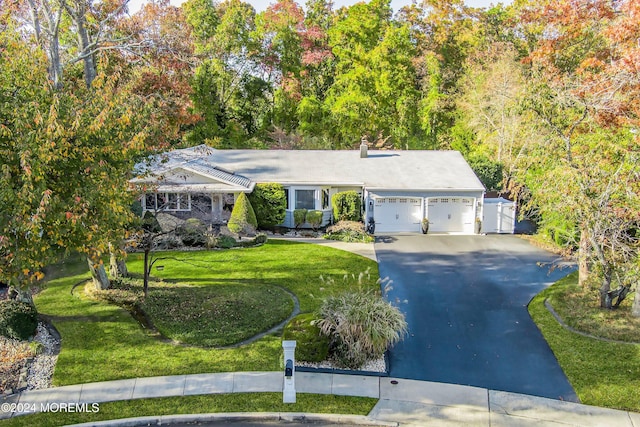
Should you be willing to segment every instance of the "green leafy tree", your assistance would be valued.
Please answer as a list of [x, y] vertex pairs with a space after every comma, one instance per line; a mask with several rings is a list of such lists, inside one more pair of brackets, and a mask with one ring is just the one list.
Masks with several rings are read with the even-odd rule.
[[362, 218], [362, 205], [361, 196], [355, 191], [338, 192], [332, 196], [332, 205], [334, 220], [335, 222], [342, 221], [360, 221]]
[[284, 222], [286, 214], [286, 201], [284, 188], [281, 184], [275, 183], [257, 183], [253, 191], [248, 197], [251, 204], [255, 211], [258, 227], [262, 229], [270, 229]]
[[[332, 136], [337, 138], [337, 148], [350, 147], [359, 142], [363, 135], [379, 139], [392, 138], [395, 145], [405, 148], [403, 143], [415, 136], [419, 129], [417, 112], [418, 98], [413, 60], [415, 54], [408, 27], [391, 24], [389, 3], [384, 1], [374, 1], [368, 4], [361, 3], [348, 8], [329, 31], [330, 42], [336, 61], [335, 77], [324, 104], [333, 125]], [[313, 114], [322, 110], [315, 108], [306, 110]]]
[[503, 166], [501, 163], [493, 161], [485, 157], [475, 157], [468, 160], [469, 164], [479, 179], [488, 191], [497, 191], [502, 189], [503, 177]]
[[260, 36], [256, 29], [256, 13], [252, 6], [239, 0], [229, 0], [219, 4], [214, 4], [197, 0], [190, 0], [184, 4], [186, 19], [195, 37], [196, 52], [202, 58], [196, 69], [192, 83], [194, 111], [203, 118], [186, 135], [188, 142], [196, 144], [206, 140], [209, 145], [225, 148], [245, 148], [259, 143], [251, 139], [261, 137], [270, 123], [271, 113], [270, 99], [272, 94], [272, 88], [268, 79], [264, 79], [261, 67], [263, 59]]
[[0, 111], [0, 150], [3, 160], [0, 179], [0, 280], [23, 288], [42, 278], [41, 268], [66, 251], [78, 251], [87, 255], [90, 264], [102, 271], [101, 255], [107, 252], [109, 243], [121, 240], [131, 219], [129, 208], [133, 197], [127, 190], [127, 178], [138, 154], [144, 147], [146, 136], [135, 124], [142, 107], [142, 100], [129, 93], [118, 72], [109, 78], [102, 75], [96, 76], [90, 91], [82, 84], [60, 91], [53, 90], [47, 79], [47, 61], [40, 51], [27, 45], [8, 29], [0, 34], [4, 48], [0, 55], [0, 95], [3, 107]]
[[[556, 37], [539, 37], [528, 59], [531, 63], [526, 108], [535, 113], [546, 140], [538, 149], [535, 170], [536, 180], [529, 179], [527, 183], [532, 190], [532, 199], [544, 217], [552, 213], [579, 228], [579, 241], [566, 242], [578, 248], [580, 282], [585, 285], [590, 277], [599, 279], [600, 306], [608, 308], [614, 307], [613, 296], [624, 297], [628, 289], [628, 275], [637, 259], [638, 240], [634, 233], [638, 218], [631, 212], [637, 212], [637, 138], [628, 128], [638, 124], [638, 115], [628, 113], [638, 109], [631, 99], [638, 95], [638, 82], [627, 73], [626, 59], [635, 48], [629, 42], [634, 36], [627, 30], [638, 27], [633, 7], [624, 2], [615, 10], [616, 5], [606, 1], [590, 2], [576, 8], [573, 2], [560, 0], [552, 4], [543, 2], [527, 14], [527, 25], [541, 28], [540, 35], [552, 28]], [[619, 287], [611, 289], [617, 281]]]

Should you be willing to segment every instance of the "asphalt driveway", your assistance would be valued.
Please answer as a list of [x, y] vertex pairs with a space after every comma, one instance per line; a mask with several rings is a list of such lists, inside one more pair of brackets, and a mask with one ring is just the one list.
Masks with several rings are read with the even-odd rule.
[[550, 269], [549, 265], [556, 257], [514, 236], [496, 235], [480, 236], [408, 235], [377, 236], [375, 246], [381, 277], [389, 277], [392, 281], [387, 297], [405, 312], [410, 331], [408, 337], [390, 351], [390, 375], [394, 377], [468, 385], [577, 402], [576, 395], [543, 337], [528, 314], [527, 303], [540, 291], [568, 273], [568, 269]]

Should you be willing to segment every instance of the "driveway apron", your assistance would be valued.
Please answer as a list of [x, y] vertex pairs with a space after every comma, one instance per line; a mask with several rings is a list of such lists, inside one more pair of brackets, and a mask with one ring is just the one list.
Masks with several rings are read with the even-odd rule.
[[394, 377], [460, 384], [577, 402], [577, 397], [542, 335], [528, 314], [527, 305], [533, 296], [568, 273], [568, 269], [550, 268], [556, 257], [514, 236], [496, 235], [478, 236], [412, 235], [377, 236], [375, 246], [381, 278], [388, 277], [392, 282], [385, 296], [405, 312], [410, 334], [389, 352], [390, 375]]

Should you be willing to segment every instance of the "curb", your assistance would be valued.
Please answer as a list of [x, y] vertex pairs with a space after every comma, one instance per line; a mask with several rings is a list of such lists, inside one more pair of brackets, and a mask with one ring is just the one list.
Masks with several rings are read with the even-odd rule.
[[319, 423], [342, 424], [352, 426], [366, 426], [395, 427], [399, 426], [399, 422], [389, 422], [377, 420], [361, 415], [316, 414], [278, 412], [268, 413], [220, 413], [177, 415], [151, 416], [93, 422], [72, 425], [76, 427], [124, 427], [169, 425], [179, 423], [215, 422], [220, 423], [243, 422], [280, 422], [278, 421], [305, 423]]

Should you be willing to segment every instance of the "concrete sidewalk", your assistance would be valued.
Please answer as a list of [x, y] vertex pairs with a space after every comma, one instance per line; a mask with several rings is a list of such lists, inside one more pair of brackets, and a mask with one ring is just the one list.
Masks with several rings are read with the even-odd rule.
[[[380, 399], [367, 417], [357, 416], [281, 413], [257, 414], [226, 414], [140, 418], [139, 422], [128, 420], [126, 425], [138, 425], [218, 419], [231, 420], [234, 416], [239, 419], [322, 420], [336, 424], [357, 425], [384, 425], [503, 426], [547, 426], [570, 425], [575, 426], [640, 427], [640, 414], [548, 399], [465, 386], [430, 382], [356, 375], [296, 372], [295, 377], [297, 392], [369, 397]], [[7, 409], [7, 404], [21, 411], [14, 413], [0, 412], [0, 419], [45, 410], [59, 410], [61, 404], [71, 405], [77, 410], [91, 410], [93, 404], [113, 401], [146, 398], [230, 393], [283, 392], [283, 372], [239, 372], [142, 378], [75, 385], [25, 392], [4, 398], [1, 410]], [[124, 420], [116, 422], [92, 423], [87, 425], [124, 425]]]

